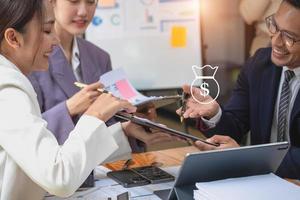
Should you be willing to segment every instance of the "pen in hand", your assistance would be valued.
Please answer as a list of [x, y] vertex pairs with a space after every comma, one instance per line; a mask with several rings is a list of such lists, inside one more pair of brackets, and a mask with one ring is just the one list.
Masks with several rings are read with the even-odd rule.
[[[87, 86], [87, 84], [82, 83], [78, 82], [74, 82], [74, 85], [77, 86], [77, 87], [82, 89], [83, 88]], [[98, 88], [97, 91], [101, 93], [103, 93], [112, 94], [112, 93], [104, 89]], [[121, 111], [117, 112], [117, 114], [124, 114], [124, 112], [127, 113], [127, 110], [119, 110]]]
[[[74, 85], [77, 86], [77, 87], [82, 89], [83, 88], [87, 86], [86, 84], [78, 82], [74, 82]], [[96, 90], [102, 93], [109, 93], [110, 95], [110, 92], [104, 89], [99, 88]]]
[[186, 110], [186, 102], [189, 95], [187, 93], [183, 92], [182, 95], [181, 99], [182, 105], [182, 107], [180, 115], [180, 119], [181, 123], [183, 122], [184, 118], [183, 116]]

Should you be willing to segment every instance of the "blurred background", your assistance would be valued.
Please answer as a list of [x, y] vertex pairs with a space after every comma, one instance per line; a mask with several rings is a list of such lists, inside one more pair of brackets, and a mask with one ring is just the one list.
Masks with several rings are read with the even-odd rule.
[[[147, 96], [181, 94], [181, 85], [185, 83], [189, 84], [195, 79], [191, 69], [191, 65], [203, 66], [207, 64], [219, 67], [215, 77], [220, 86], [220, 94], [217, 100], [221, 105], [225, 105], [231, 93], [240, 70], [247, 59], [259, 48], [269, 46], [270, 40], [265, 27], [264, 18], [276, 12], [281, 0], [125, 0], [104, 0], [99, 3], [94, 19], [85, 36], [86, 38], [110, 53], [112, 60], [113, 68], [124, 68], [129, 79], [137, 89]], [[161, 108], [156, 109], [154, 116], [156, 121], [165, 124], [169, 127], [202, 137], [201, 133], [195, 128], [195, 120], [188, 120], [183, 123], [175, 112], [181, 105], [177, 102]], [[173, 142], [162, 146], [158, 145], [149, 147], [149, 150], [163, 149], [172, 147], [190, 145], [182, 142]], [[205, 69], [200, 72], [203, 77], [211, 74], [210, 69]]]

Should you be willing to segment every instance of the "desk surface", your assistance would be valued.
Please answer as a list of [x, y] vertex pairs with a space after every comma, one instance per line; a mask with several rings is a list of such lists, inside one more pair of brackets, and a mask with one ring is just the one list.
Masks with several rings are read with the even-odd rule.
[[[137, 153], [132, 155], [132, 160], [130, 166], [129, 164], [129, 168], [145, 166], [153, 165], [153, 164], [159, 167], [165, 167], [176, 166], [181, 165], [183, 161], [186, 154], [189, 153], [197, 152], [199, 151], [196, 147], [192, 146], [187, 146], [189, 147], [184, 147], [172, 149], [163, 150], [159, 151], [155, 151], [143, 153]], [[126, 161], [117, 161], [115, 162], [106, 164], [105, 167], [106, 167], [112, 170], [121, 170], [123, 167]], [[300, 186], [300, 181], [291, 179], [285, 179], [287, 180], [299, 186]]]
[[[153, 164], [159, 167], [163, 167], [176, 166], [181, 165], [183, 161], [186, 154], [188, 153], [197, 152], [199, 151], [196, 147], [192, 146], [187, 146], [189, 147], [185, 147], [156, 151], [149, 152], [143, 153], [137, 153], [132, 155], [132, 160], [130, 166], [129, 164], [129, 168], [153, 165]], [[124, 165], [125, 161], [117, 161], [115, 162], [106, 164], [105, 167], [106, 167], [112, 170], [121, 170]]]

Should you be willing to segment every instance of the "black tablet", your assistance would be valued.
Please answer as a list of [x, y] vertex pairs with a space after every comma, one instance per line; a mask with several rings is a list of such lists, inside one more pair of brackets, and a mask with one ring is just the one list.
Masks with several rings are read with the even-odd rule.
[[124, 112], [118, 112], [115, 116], [115, 117], [128, 121], [130, 121], [136, 124], [152, 129], [157, 130], [179, 137], [183, 139], [195, 141], [200, 141], [206, 144], [212, 145], [217, 147], [220, 144], [216, 144], [208, 142], [200, 138], [186, 133], [169, 128], [165, 126], [151, 121], [147, 119], [135, 116], [132, 114], [131, 114]]

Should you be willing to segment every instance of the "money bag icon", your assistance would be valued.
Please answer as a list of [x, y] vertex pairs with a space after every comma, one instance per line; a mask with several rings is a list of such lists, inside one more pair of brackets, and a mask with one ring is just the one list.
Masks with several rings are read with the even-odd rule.
[[[202, 104], [207, 104], [211, 103], [218, 98], [220, 92], [220, 88], [218, 83], [216, 79], [215, 80], [215, 75], [218, 69], [218, 66], [213, 67], [210, 65], [206, 65], [202, 67], [199, 67], [194, 65], [193, 67], [192, 65], [192, 70], [195, 76], [195, 78], [192, 83], [190, 88], [191, 94], [194, 100], [199, 103]], [[201, 74], [206, 67], [208, 70], [208, 75], [204, 76]], [[201, 89], [199, 90], [194, 90], [191, 88], [196, 87]], [[210, 96], [212, 98], [207, 98]], [[198, 95], [196, 92], [197, 91]]]

